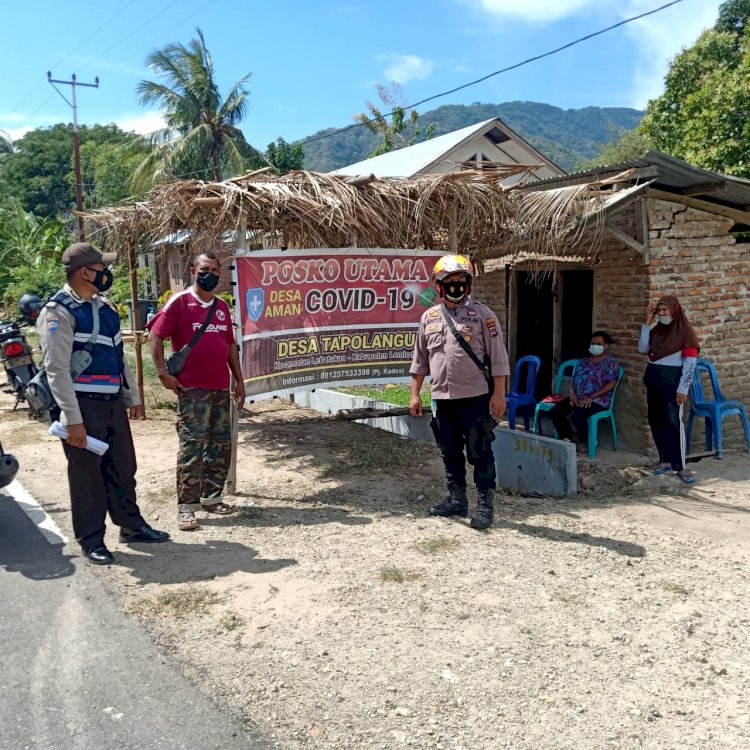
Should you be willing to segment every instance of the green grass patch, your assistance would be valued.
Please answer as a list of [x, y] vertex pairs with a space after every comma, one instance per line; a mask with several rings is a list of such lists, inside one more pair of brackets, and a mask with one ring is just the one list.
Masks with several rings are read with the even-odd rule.
[[420, 577], [418, 572], [413, 571], [403, 570], [397, 566], [392, 564], [382, 566], [379, 573], [381, 580], [387, 582], [402, 583], [418, 579]]
[[[408, 406], [411, 398], [411, 389], [409, 384], [385, 384], [383, 385], [352, 386], [337, 388], [333, 390], [351, 395], [390, 403], [401, 406]], [[430, 406], [431, 401], [429, 389], [421, 391], [421, 398], [424, 406]]]
[[142, 598], [130, 604], [127, 610], [145, 619], [153, 620], [162, 618], [180, 620], [195, 616], [208, 614], [214, 606], [222, 602], [220, 594], [192, 587], [176, 589], [160, 593], [154, 597]]
[[229, 613], [221, 619], [220, 626], [224, 631], [231, 632], [245, 625], [245, 619], [234, 613]]
[[420, 552], [426, 555], [434, 555], [450, 551], [460, 546], [460, 542], [455, 539], [447, 537], [436, 537], [424, 540], [415, 543], [415, 548]]

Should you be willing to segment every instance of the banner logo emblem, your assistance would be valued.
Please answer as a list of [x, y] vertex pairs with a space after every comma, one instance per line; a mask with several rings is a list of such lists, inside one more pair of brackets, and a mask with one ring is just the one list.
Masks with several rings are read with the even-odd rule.
[[246, 304], [248, 316], [253, 322], [257, 322], [262, 316], [265, 305], [265, 296], [263, 288], [253, 288], [246, 291]]

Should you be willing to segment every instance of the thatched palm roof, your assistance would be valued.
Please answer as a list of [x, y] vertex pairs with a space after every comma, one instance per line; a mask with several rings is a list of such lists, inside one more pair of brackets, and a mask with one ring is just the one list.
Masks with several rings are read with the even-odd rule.
[[244, 227], [264, 232], [271, 246], [296, 247], [353, 247], [428, 248], [466, 251], [480, 258], [507, 254], [509, 246], [520, 244], [552, 254], [570, 252], [581, 235], [582, 219], [596, 213], [600, 197], [586, 185], [536, 192], [501, 185], [502, 179], [534, 169], [532, 165], [508, 165], [488, 171], [466, 171], [401, 180], [366, 176], [356, 178], [302, 171], [274, 177], [263, 170], [221, 182], [181, 181], [166, 183], [154, 189], [145, 201], [124, 203], [84, 213], [92, 240], [116, 249], [148, 242], [181, 230], [219, 234]]

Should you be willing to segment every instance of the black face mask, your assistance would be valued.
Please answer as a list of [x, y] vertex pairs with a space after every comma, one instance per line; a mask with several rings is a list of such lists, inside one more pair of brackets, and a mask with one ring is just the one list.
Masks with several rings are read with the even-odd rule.
[[114, 278], [112, 271], [108, 268], [101, 270], [99, 270], [87, 267], [88, 270], [95, 272], [96, 276], [93, 280], [89, 280], [90, 283], [96, 287], [99, 292], [105, 292], [111, 288]]
[[455, 281], [441, 282], [441, 290], [442, 288], [444, 298], [451, 302], [456, 303], [463, 301], [468, 293], [468, 283], [462, 280], [460, 281]]
[[204, 290], [210, 292], [216, 287], [219, 282], [219, 276], [208, 271], [207, 271], [197, 273], [196, 281], [199, 287]]

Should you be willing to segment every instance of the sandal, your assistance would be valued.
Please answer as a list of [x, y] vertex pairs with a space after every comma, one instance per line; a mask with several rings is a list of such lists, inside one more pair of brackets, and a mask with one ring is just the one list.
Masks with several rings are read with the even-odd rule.
[[655, 475], [659, 475], [663, 474], [668, 473], [672, 471], [672, 467], [670, 463], [664, 462], [657, 462], [650, 467], [651, 473]]
[[677, 472], [676, 471], [676, 475], [684, 484], [691, 484], [696, 482], [696, 476], [690, 471], [686, 469], [683, 469]]
[[202, 505], [202, 509], [207, 512], [216, 514], [221, 515], [228, 515], [234, 513], [234, 509], [226, 503], [220, 502], [210, 505]]
[[192, 531], [200, 528], [200, 524], [192, 511], [179, 511], [178, 516], [178, 529], [185, 531]]

